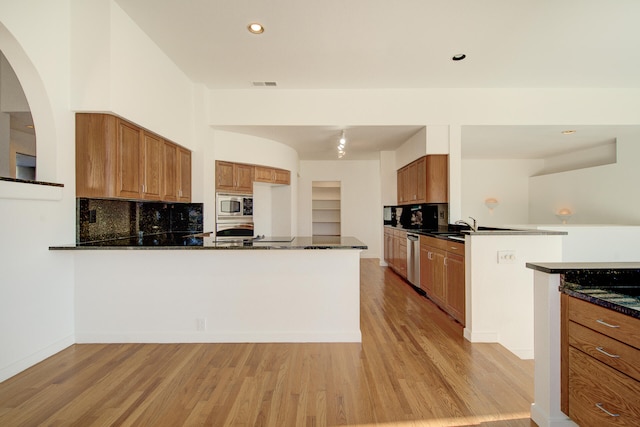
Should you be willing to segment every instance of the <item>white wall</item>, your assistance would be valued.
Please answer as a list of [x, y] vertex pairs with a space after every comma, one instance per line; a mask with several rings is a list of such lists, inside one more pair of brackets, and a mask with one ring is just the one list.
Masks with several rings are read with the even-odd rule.
[[[533, 288], [533, 271], [524, 265], [528, 262], [558, 262], [562, 260], [562, 236], [530, 235], [496, 236], [471, 235], [466, 238], [465, 250], [466, 270], [466, 326], [464, 332], [465, 337], [472, 342], [498, 342], [515, 354], [524, 359], [533, 358], [534, 325]], [[498, 251], [509, 250], [515, 251], [515, 263], [498, 263]]]
[[632, 137], [618, 138], [617, 147], [618, 152], [616, 164], [607, 165], [534, 177], [530, 178], [530, 196], [531, 200], [529, 218], [529, 222], [534, 223], [550, 224], [557, 223], [556, 213], [564, 207], [574, 212], [568, 223], [577, 224], [617, 224], [640, 225], [640, 198], [637, 197], [638, 191], [637, 185], [640, 180], [640, 168], [637, 163], [640, 158], [640, 141]]
[[268, 235], [296, 235], [297, 213], [298, 157], [297, 152], [290, 147], [276, 141], [227, 131], [215, 130], [213, 134], [213, 140], [204, 146], [205, 153], [204, 176], [205, 185], [204, 196], [204, 210], [209, 213], [205, 218], [204, 229], [210, 231], [215, 230], [215, 217], [210, 213], [215, 212], [215, 161], [219, 160], [260, 165], [275, 167], [291, 171], [291, 186], [267, 186], [260, 184], [254, 185], [254, 223], [256, 233]]
[[336, 160], [338, 161], [300, 161], [300, 170], [298, 208], [298, 226], [297, 235], [306, 236], [312, 235], [312, 181], [341, 181], [341, 235], [355, 237], [367, 245], [369, 250], [363, 251], [362, 256], [366, 258], [381, 256], [382, 207], [380, 185], [380, 162], [376, 160], [358, 161]]
[[426, 154], [427, 148], [427, 133], [426, 128], [423, 128], [402, 144], [396, 151], [396, 170], [403, 167]]
[[73, 148], [74, 134], [73, 116], [69, 110], [69, 1], [0, 1], [0, 47], [19, 78], [34, 118], [38, 142], [37, 179], [65, 184], [64, 188], [9, 182], [0, 182], [0, 269], [2, 276], [0, 285], [0, 382], [74, 342], [73, 281], [73, 262], [48, 251], [50, 244], [74, 242], [75, 236], [75, 197]]
[[[480, 226], [498, 226], [517, 223], [524, 224], [529, 223], [529, 178], [544, 167], [544, 160], [488, 160], [471, 159], [462, 161], [462, 219], [475, 218]], [[486, 206], [484, 201], [488, 198], [496, 198], [500, 204], [491, 212]]]
[[562, 236], [562, 262], [638, 262], [640, 258], [640, 226], [596, 225], [554, 225], [531, 225], [527, 227], [553, 231], [564, 231], [569, 234]]
[[[204, 121], [198, 126], [194, 121], [194, 108], [197, 91], [192, 84], [128, 18], [112, 0], [7, 0], [0, 3], [0, 47], [18, 76], [33, 115], [37, 138], [37, 180], [64, 184], [63, 188], [8, 182], [0, 184], [0, 262], [3, 276], [0, 285], [0, 381], [45, 358], [74, 342], [74, 275], [72, 258], [48, 250], [49, 246], [75, 242], [75, 111], [109, 111], [123, 116], [188, 148], [194, 148], [194, 189], [202, 189], [202, 153], [193, 135], [206, 133]], [[204, 102], [200, 95], [200, 111]]]

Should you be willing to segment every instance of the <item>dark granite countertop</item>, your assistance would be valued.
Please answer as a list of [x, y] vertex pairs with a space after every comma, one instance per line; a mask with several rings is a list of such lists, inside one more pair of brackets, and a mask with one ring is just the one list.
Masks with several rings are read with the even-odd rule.
[[481, 236], [487, 236], [506, 235], [511, 236], [520, 235], [565, 235], [569, 233], [562, 231], [553, 231], [533, 229], [511, 229], [491, 227], [479, 227], [478, 231], [472, 231], [468, 228], [454, 224], [450, 224], [447, 226], [441, 226], [435, 229], [410, 229], [388, 225], [383, 226], [390, 228], [437, 238], [456, 241], [460, 242], [465, 240], [466, 235]]
[[599, 305], [636, 318], [640, 318], [640, 263], [623, 262], [625, 263], [601, 262], [597, 263], [586, 262], [582, 263], [526, 263], [528, 268], [550, 274], [561, 274], [561, 282], [559, 291], [571, 296]]
[[281, 236], [262, 236], [258, 239], [253, 240], [245, 239], [216, 239], [212, 233], [191, 233], [181, 232], [179, 233], [164, 233], [153, 235], [146, 235], [141, 238], [133, 237], [75, 244], [51, 246], [49, 250], [163, 250], [176, 250], [229, 249], [238, 250], [255, 249], [259, 250], [288, 249], [357, 249], [365, 250], [369, 247], [354, 237], [342, 236], [303, 236], [299, 237]]

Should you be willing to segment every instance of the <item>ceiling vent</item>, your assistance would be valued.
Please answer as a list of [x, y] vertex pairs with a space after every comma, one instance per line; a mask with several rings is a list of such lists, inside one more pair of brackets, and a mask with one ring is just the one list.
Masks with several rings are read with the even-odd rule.
[[255, 87], [275, 87], [277, 86], [277, 82], [273, 81], [255, 81], [251, 83]]

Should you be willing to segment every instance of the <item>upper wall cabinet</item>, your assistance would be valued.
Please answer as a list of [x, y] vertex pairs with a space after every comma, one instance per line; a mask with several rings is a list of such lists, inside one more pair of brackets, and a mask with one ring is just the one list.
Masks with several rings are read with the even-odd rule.
[[398, 170], [397, 175], [397, 196], [399, 205], [406, 204], [431, 203], [448, 203], [448, 155], [427, 155], [409, 164]]
[[191, 198], [191, 152], [165, 140], [163, 150], [163, 163], [164, 179], [162, 200], [169, 201], [190, 202]]
[[286, 185], [290, 185], [290, 171], [281, 169], [258, 165], [254, 165], [221, 161], [216, 161], [216, 191], [220, 191], [239, 192], [248, 194], [252, 194], [253, 190], [253, 182], [259, 182]]
[[78, 113], [76, 117], [76, 196], [88, 198], [119, 198], [139, 200], [178, 201], [190, 202], [191, 190], [191, 155], [189, 151], [152, 133], [124, 120], [108, 114]]
[[240, 192], [250, 194], [253, 192], [253, 179], [254, 167], [251, 165], [221, 161], [216, 161], [216, 191], [223, 191]]
[[255, 166], [254, 180], [257, 182], [260, 182], [276, 184], [289, 185], [290, 183], [290, 171], [276, 168], [272, 168], [263, 166]]

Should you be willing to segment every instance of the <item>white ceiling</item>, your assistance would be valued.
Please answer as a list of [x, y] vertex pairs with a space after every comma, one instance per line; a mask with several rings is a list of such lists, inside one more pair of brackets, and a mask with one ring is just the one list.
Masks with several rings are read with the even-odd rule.
[[[115, 0], [123, 9], [192, 80], [213, 89], [250, 89], [254, 81], [277, 81], [277, 88], [257, 88], [253, 90], [370, 88], [561, 87], [640, 88], [640, 0], [447, 0], [280, 0], [276, 1], [258, 0]], [[513, 158], [554, 154], [541, 154], [543, 146], [558, 147], [558, 141], [553, 136], [558, 128], [522, 126], [499, 129], [463, 128], [463, 156], [489, 156], [509, 150]], [[250, 126], [232, 130], [276, 140], [295, 146], [303, 159], [324, 158], [334, 147], [336, 126], [314, 127]], [[419, 128], [414, 126], [349, 129], [362, 148], [348, 150], [348, 158], [369, 158], [371, 151], [400, 144], [400, 139]], [[616, 138], [612, 128], [581, 130], [583, 144], [590, 146]], [[266, 26], [263, 35], [251, 35], [246, 28], [254, 20]], [[454, 62], [450, 58], [459, 52], [468, 55], [464, 61]], [[549, 140], [532, 139], [548, 134]]]

